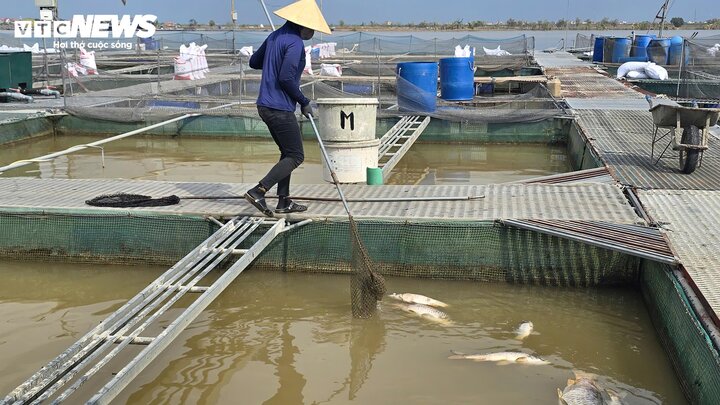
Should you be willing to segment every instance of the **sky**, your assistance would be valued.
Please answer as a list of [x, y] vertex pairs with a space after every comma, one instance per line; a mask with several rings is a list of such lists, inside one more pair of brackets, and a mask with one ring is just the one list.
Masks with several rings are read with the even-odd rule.
[[[348, 24], [391, 21], [403, 23], [429, 21], [446, 23], [461, 20], [505, 21], [510, 18], [518, 20], [557, 20], [562, 18], [599, 20], [605, 17], [622, 21], [651, 21], [664, 1], [658, 0], [514, 0], [507, 1], [463, 0], [315, 0], [321, 5], [328, 24], [337, 25], [341, 20]], [[185, 24], [192, 18], [203, 24], [213, 19], [218, 25], [230, 22], [231, 0], [128, 0], [125, 7], [120, 0], [59, 0], [60, 18], [67, 18], [75, 14], [156, 14], [161, 22], [172, 21]], [[668, 17], [681, 17], [687, 20], [706, 20], [712, 18], [720, 18], [720, 6], [718, 0], [673, 0]], [[38, 17], [39, 13], [33, 0], [0, 0], [0, 17]], [[239, 24], [254, 24], [267, 23], [259, 0], [235, 0]], [[290, 4], [294, 0], [265, 0], [270, 11]], [[281, 19], [273, 16], [275, 23], [282, 23]]]

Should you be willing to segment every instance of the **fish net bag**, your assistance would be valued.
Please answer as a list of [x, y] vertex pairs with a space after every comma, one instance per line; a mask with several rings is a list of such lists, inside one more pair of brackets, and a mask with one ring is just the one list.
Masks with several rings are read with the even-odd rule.
[[116, 194], [112, 194], [102, 195], [86, 201], [84, 202], [88, 205], [99, 207], [114, 207], [118, 208], [125, 207], [142, 207], [174, 205], [180, 203], [180, 198], [175, 195], [157, 198], [153, 198], [145, 195], [135, 194], [118, 193]]
[[352, 257], [351, 294], [351, 304], [353, 317], [358, 318], [368, 318], [372, 316], [377, 308], [377, 304], [382, 298], [386, 292], [386, 287], [384, 278], [375, 271], [375, 267], [360, 237], [357, 224], [350, 214], [349, 219], [350, 236]]

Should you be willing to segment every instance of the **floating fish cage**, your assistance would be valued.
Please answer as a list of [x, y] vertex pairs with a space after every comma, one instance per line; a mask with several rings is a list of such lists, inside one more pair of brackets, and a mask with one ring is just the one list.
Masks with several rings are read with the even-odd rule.
[[[714, 403], [720, 396], [720, 358], [716, 347], [670, 266], [581, 242], [505, 225], [500, 221], [416, 219], [410, 217], [391, 220], [359, 219], [359, 230], [370, 255], [383, 276], [425, 279], [464, 280], [487, 283], [505, 283], [568, 289], [625, 286], [641, 291], [658, 334], [677, 373], [686, 397], [693, 403]], [[0, 258], [9, 259], [90, 263], [134, 263], [170, 265], [215, 232], [219, 226], [201, 216], [165, 214], [131, 210], [43, 209], [4, 206], [0, 211], [0, 237]], [[348, 222], [341, 218], [329, 218], [311, 223], [279, 237], [253, 263], [256, 270], [301, 273], [350, 274]], [[598, 168], [599, 160], [575, 126], [562, 119], [525, 123], [486, 123], [482, 125], [436, 119], [424, 136], [435, 142], [525, 142], [565, 143], [574, 169]], [[118, 133], [147, 123], [122, 123], [67, 116], [58, 118], [34, 118], [10, 121], [0, 126], [0, 136], [4, 145], [35, 137], [75, 132]], [[197, 136], [268, 137], [267, 130], [255, 117], [212, 116], [197, 119], [183, 126], [159, 129], [153, 135], [166, 136], [181, 132]], [[398, 118], [378, 116], [377, 131], [382, 134]], [[250, 238], [240, 248], [251, 246], [257, 239]], [[304, 136], [311, 137], [308, 126], [303, 125]]]
[[[567, 291], [625, 287], [641, 293], [656, 331], [677, 374], [685, 397], [692, 403], [720, 403], [720, 356], [714, 341], [672, 266], [597, 245], [508, 224], [503, 213], [491, 219], [473, 215], [472, 206], [462, 218], [428, 217], [421, 205], [416, 212], [408, 208], [378, 217], [358, 215], [359, 234], [382, 276], [409, 279], [462, 281], [518, 285]], [[270, 142], [270, 136], [253, 103], [259, 89], [259, 78], [245, 73], [241, 66], [226, 76], [210, 77], [193, 82], [160, 80], [152, 75], [171, 75], [168, 71], [136, 72], [123, 76], [100, 75], [65, 87], [70, 115], [25, 115], [21, 112], [1, 112], [0, 145], [12, 149], [16, 142], [78, 134], [113, 135], [137, 129], [183, 114], [204, 113], [200, 116], [147, 131], [148, 138], [191, 137], [212, 141], [213, 137], [237, 140], [260, 138]], [[113, 210], [56, 206], [49, 208], [20, 205], [0, 208], [0, 259], [72, 263], [172, 265], [218, 230], [219, 225], [202, 215], [127, 209]], [[525, 83], [500, 89], [493, 82], [486, 95], [461, 102], [437, 101], [437, 110], [423, 115], [432, 117], [419, 142], [450, 144], [536, 143], [565, 146], [567, 163], [574, 170], [604, 169], [600, 159], [579, 129], [541, 83]], [[379, 135], [389, 132], [404, 114], [397, 111], [397, 85], [394, 73], [396, 62], [373, 60], [380, 53], [389, 58], [398, 53], [409, 53], [397, 61], [410, 62], [429, 59], [437, 42], [414, 43], [406, 37], [400, 45], [376, 36], [364, 38], [358, 34], [359, 51], [342, 80], [304, 80], [303, 91], [314, 99], [329, 97], [374, 97], [380, 101], [374, 132]], [[352, 272], [347, 218], [330, 215], [278, 236], [254, 261], [253, 270], [297, 274], [348, 275]], [[477, 76], [525, 76], [539, 73], [528, 65], [528, 38], [516, 38], [517, 54], [492, 67], [487, 58], [475, 58]], [[517, 188], [492, 200], [499, 210], [511, 210], [520, 198], [530, 198], [515, 191], [542, 185], [515, 184]], [[312, 127], [305, 120], [300, 124], [304, 140], [314, 139]], [[585, 212], [594, 204], [580, 199], [572, 209]], [[573, 173], [545, 180], [551, 184], [573, 179]], [[251, 236], [238, 249], [249, 249], [260, 236]]]

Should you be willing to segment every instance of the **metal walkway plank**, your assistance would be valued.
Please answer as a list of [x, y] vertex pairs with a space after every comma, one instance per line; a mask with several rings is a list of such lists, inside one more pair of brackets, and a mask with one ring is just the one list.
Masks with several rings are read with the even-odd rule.
[[[277, 235], [295, 226], [287, 227], [283, 219], [272, 221], [264, 218], [234, 217], [217, 231], [128, 302], [10, 393], [0, 403], [7, 404], [39, 402], [54, 396], [61, 389], [65, 389], [52, 401], [56, 403], [64, 401], [126, 347], [131, 344], [148, 345], [98, 392], [88, 403], [108, 403], [164, 349], [232, 282]], [[189, 291], [195, 301], [171, 322], [169, 326], [155, 337], [145, 331]], [[230, 255], [241, 255], [233, 265], [217, 280], [209, 286], [196, 286], [204, 277]], [[236, 249], [264, 223], [273, 223], [272, 227], [248, 249]]]
[[677, 264], [678, 262], [659, 229], [627, 224], [615, 224], [587, 221], [509, 220], [497, 221], [504, 225], [532, 231], [579, 242], [667, 264]]
[[383, 170], [383, 181], [389, 177], [392, 170], [423, 132], [429, 123], [431, 118], [429, 116], [424, 118], [417, 116], [404, 116], [384, 135], [380, 138], [381, 144], [379, 148], [378, 166]]

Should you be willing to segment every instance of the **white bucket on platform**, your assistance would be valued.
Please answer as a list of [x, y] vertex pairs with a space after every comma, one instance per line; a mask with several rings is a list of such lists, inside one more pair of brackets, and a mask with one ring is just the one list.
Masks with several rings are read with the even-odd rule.
[[[351, 142], [324, 142], [327, 151], [329, 160], [337, 176], [339, 182], [344, 183], [362, 183], [366, 182], [366, 170], [369, 166], [374, 168], [378, 167], [378, 151], [380, 143], [379, 138], [367, 141]], [[323, 179], [328, 182], [332, 182], [332, 178], [329, 170], [326, 164], [323, 164]]]
[[320, 135], [324, 141], [333, 142], [373, 141], [376, 137], [376, 116], [379, 103], [377, 98], [320, 98], [316, 101], [318, 105], [319, 127]]

